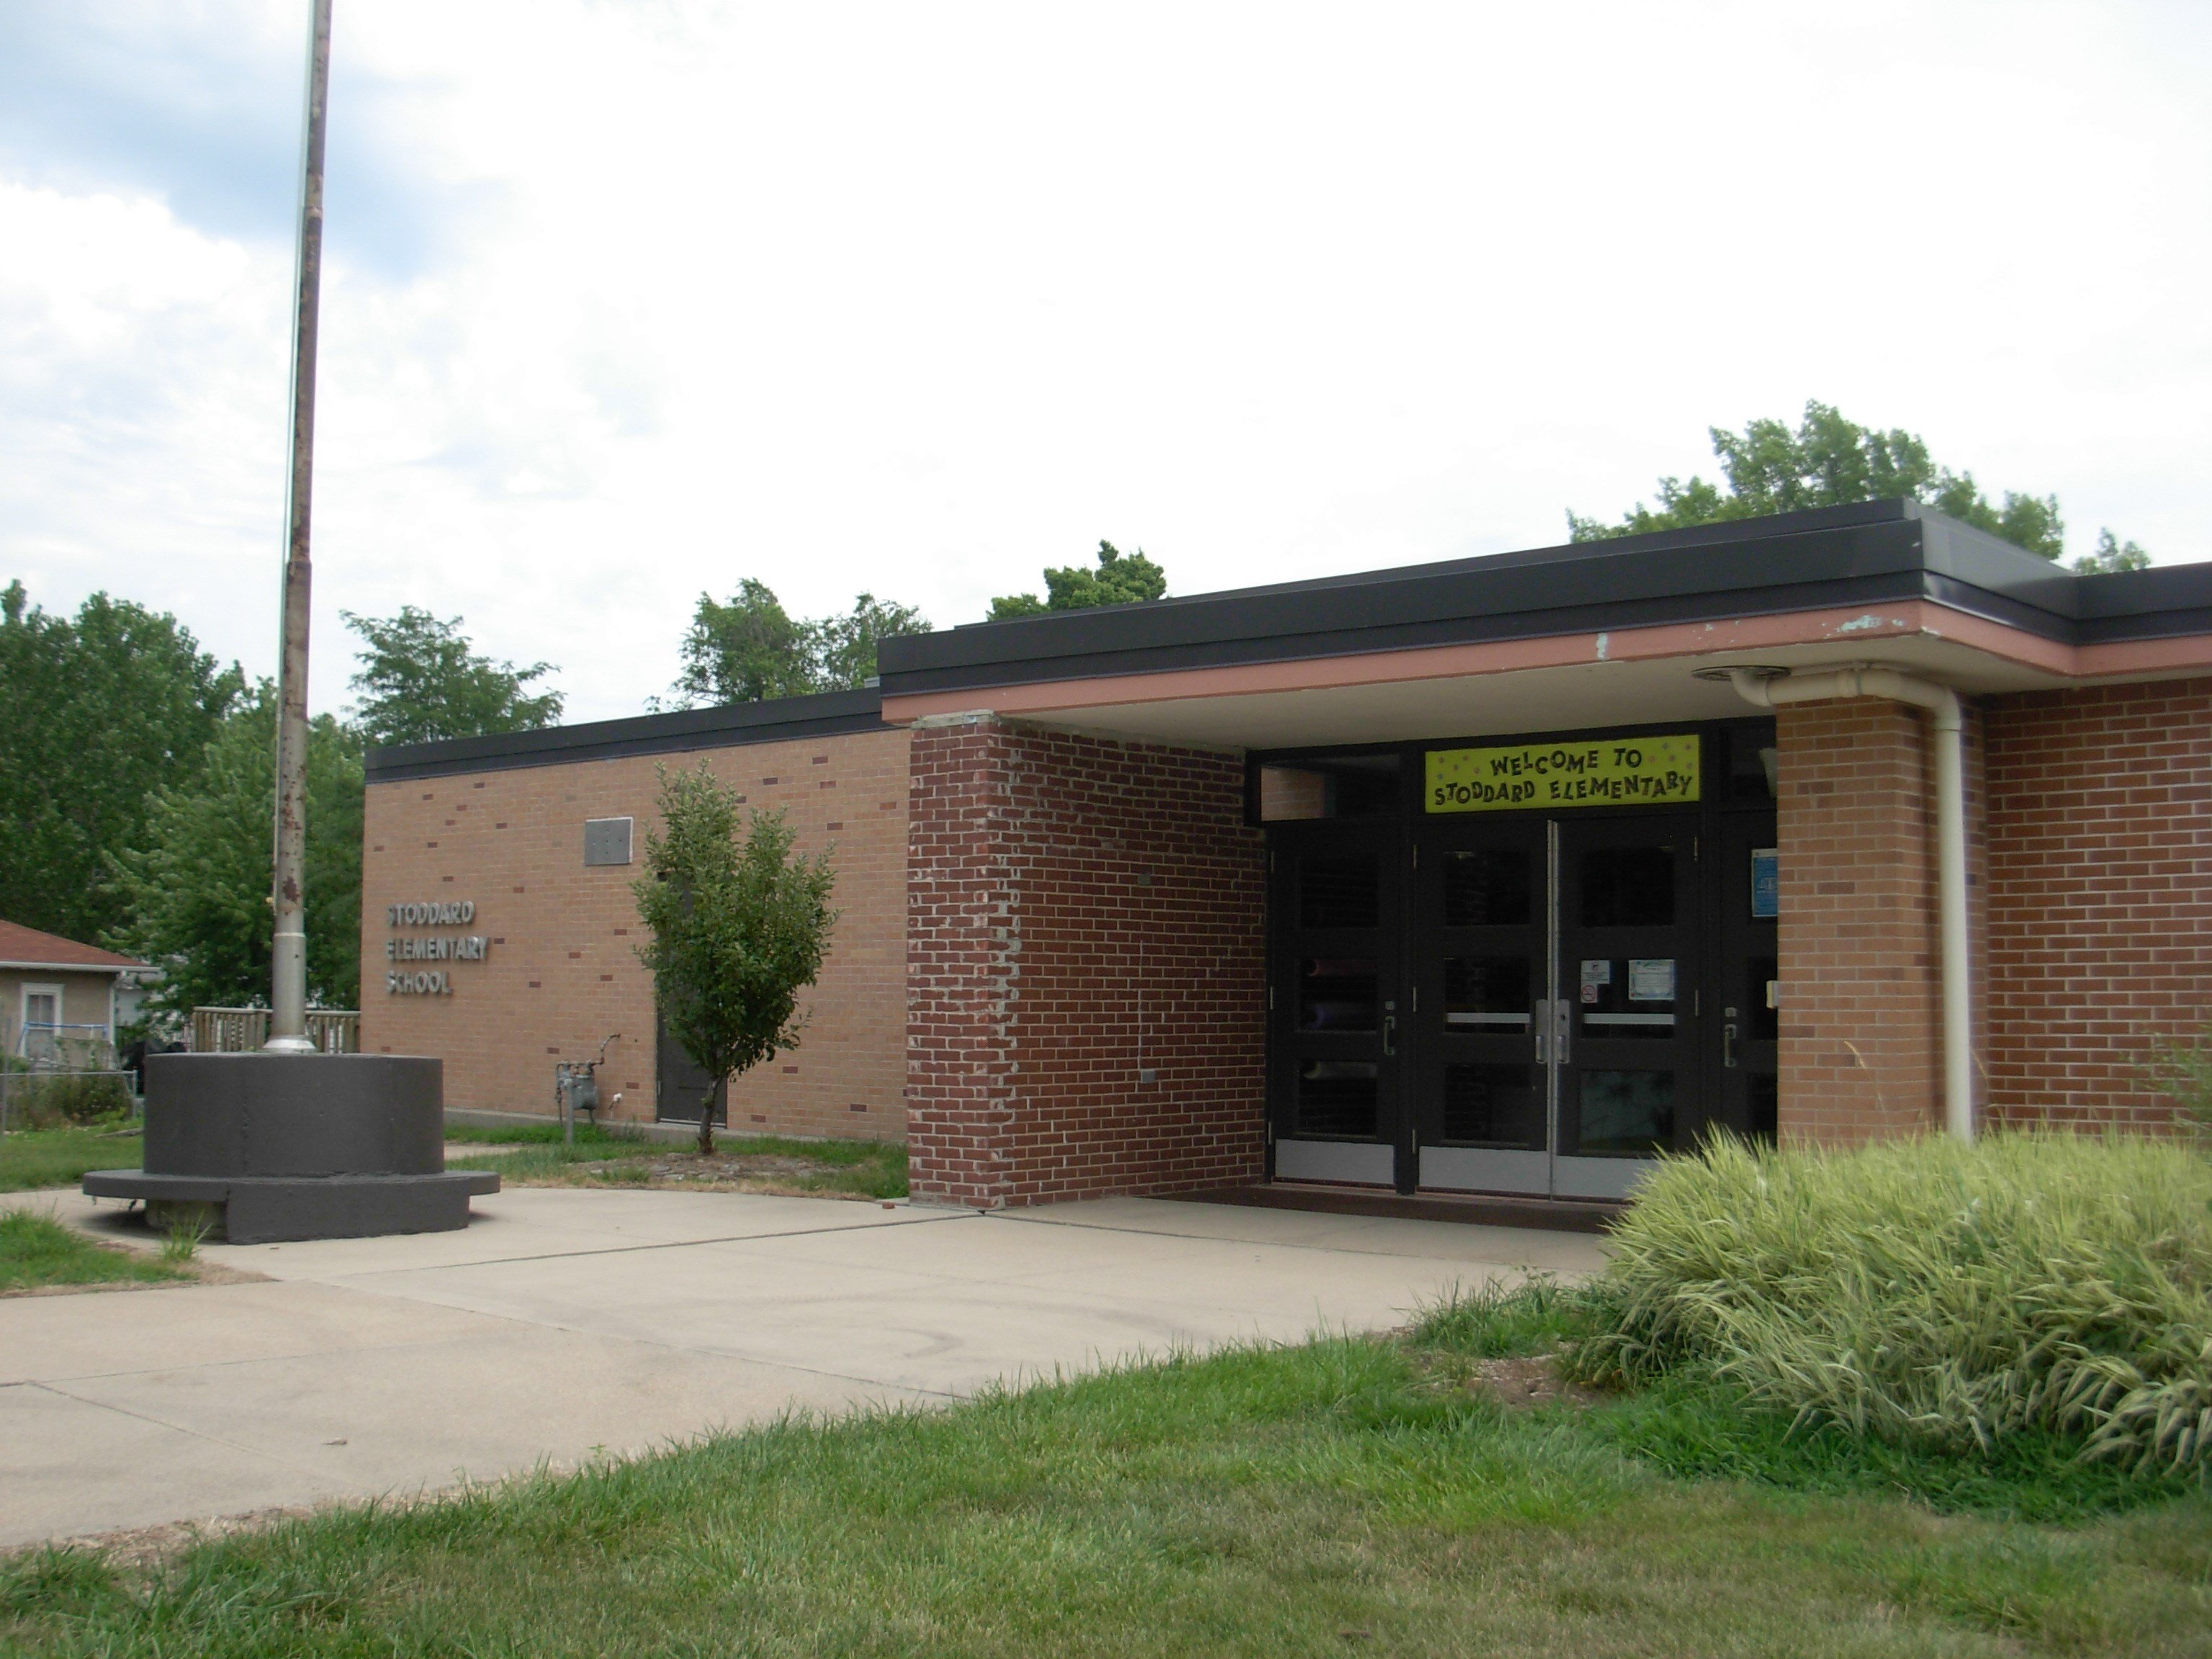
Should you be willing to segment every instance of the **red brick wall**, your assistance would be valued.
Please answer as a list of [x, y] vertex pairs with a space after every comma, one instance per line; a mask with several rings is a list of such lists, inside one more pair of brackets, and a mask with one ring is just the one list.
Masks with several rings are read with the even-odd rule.
[[1260, 833], [1243, 824], [1243, 765], [1234, 758], [1042, 731], [981, 718], [915, 729], [909, 805], [908, 1112], [915, 1194], [988, 1208], [1117, 1194], [1159, 1193], [1255, 1181], [1263, 1169], [1264, 854]]
[[2090, 1121], [2155, 1127], [2168, 1121], [2168, 1106], [2142, 1074], [2156, 1041], [2197, 1033], [2212, 1018], [2212, 679], [2013, 696], [1992, 702], [1989, 723], [1991, 873], [1990, 1087], [1992, 1113], [2006, 1121]]
[[[652, 982], [634, 952], [641, 936], [629, 885], [641, 872], [646, 832], [656, 823], [656, 757], [630, 757], [374, 784], [367, 792], [363, 883], [362, 1045], [366, 1050], [442, 1056], [447, 1104], [457, 1108], [551, 1114], [555, 1061], [589, 1059], [609, 1032], [620, 1032], [600, 1073], [602, 1099], [623, 1092], [622, 1108], [602, 1116], [650, 1120], [654, 1115], [655, 1048]], [[732, 1129], [896, 1139], [903, 1135], [907, 732], [881, 730], [659, 757], [672, 768], [706, 763], [751, 807], [782, 807], [802, 853], [832, 848], [839, 919], [819, 982], [802, 1000], [812, 1012], [800, 1045], [733, 1081], [728, 1111]], [[396, 933], [483, 934], [493, 941], [483, 962], [387, 964], [385, 943]], [[631, 866], [585, 866], [581, 854], [585, 819], [621, 816], [635, 818]], [[477, 919], [465, 928], [390, 928], [389, 903], [473, 899]], [[453, 988], [445, 996], [387, 995], [386, 969], [403, 966], [446, 969]]]
[[1778, 845], [1781, 852], [1779, 1128], [1784, 1140], [1843, 1144], [1928, 1130], [1941, 1124], [1942, 1060], [1934, 807], [1926, 717], [1914, 708], [1883, 700], [1863, 698], [1782, 706], [1777, 712], [1779, 750]]

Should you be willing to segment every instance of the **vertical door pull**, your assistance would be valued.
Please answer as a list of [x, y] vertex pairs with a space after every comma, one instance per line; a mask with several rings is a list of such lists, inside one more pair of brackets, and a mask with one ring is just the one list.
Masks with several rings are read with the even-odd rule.
[[1556, 1053], [1558, 1063], [1563, 1066], [1570, 1063], [1570, 1043], [1573, 1005], [1569, 1000], [1561, 997], [1553, 1002], [1556, 1022]]
[[1395, 1031], [1397, 1022], [1395, 1014], [1386, 1014], [1383, 1020], [1382, 1036], [1382, 1050], [1386, 1057], [1395, 1056]]
[[1552, 1002], [1547, 999], [1537, 999], [1534, 1004], [1534, 1011], [1532, 1024], [1534, 1034], [1534, 1063], [1540, 1066], [1547, 1064], [1547, 1032], [1551, 1018]]
[[1723, 1066], [1733, 1070], [1738, 1066], [1738, 1025], [1732, 1021], [1723, 1025]]

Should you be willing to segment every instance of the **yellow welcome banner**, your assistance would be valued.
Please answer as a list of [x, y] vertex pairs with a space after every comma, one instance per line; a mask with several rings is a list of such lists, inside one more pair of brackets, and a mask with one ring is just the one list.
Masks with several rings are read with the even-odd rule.
[[1700, 739], [1695, 732], [1623, 739], [1435, 750], [1426, 754], [1426, 811], [1431, 813], [1686, 803], [1698, 801]]

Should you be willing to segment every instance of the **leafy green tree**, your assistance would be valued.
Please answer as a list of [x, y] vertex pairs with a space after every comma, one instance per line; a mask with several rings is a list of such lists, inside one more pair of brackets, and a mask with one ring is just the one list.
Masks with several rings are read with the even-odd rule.
[[848, 614], [808, 620], [793, 619], [767, 584], [747, 577], [726, 604], [702, 592], [681, 649], [682, 670], [667, 704], [678, 708], [723, 705], [860, 687], [877, 674], [877, 642], [886, 637], [928, 632], [930, 625], [917, 609], [861, 593]]
[[1165, 571], [1140, 550], [1125, 556], [1109, 541], [1100, 541], [1097, 569], [1079, 566], [1044, 569], [1047, 598], [1025, 593], [994, 598], [987, 620], [994, 621], [1061, 611], [1140, 602], [1164, 598], [1166, 592]]
[[720, 705], [803, 695], [813, 689], [805, 631], [787, 613], [766, 583], [746, 577], [726, 605], [702, 592], [692, 623], [681, 647], [682, 671], [673, 690], [676, 706]]
[[237, 666], [223, 669], [173, 617], [94, 592], [70, 619], [29, 605], [20, 580], [0, 591], [0, 917], [85, 942], [97, 939], [126, 919], [120, 896], [103, 887], [106, 856], [136, 842], [154, 792], [188, 782], [245, 684]]
[[359, 696], [354, 721], [367, 742], [379, 746], [538, 729], [558, 721], [565, 699], [556, 690], [527, 695], [526, 684], [555, 671], [544, 661], [523, 667], [476, 653], [460, 630], [461, 617], [442, 620], [416, 606], [405, 605], [392, 618], [370, 618], [342, 611], [341, 617], [365, 642], [349, 686]]
[[[129, 920], [108, 936], [112, 945], [162, 965], [165, 977], [149, 1000], [158, 1009], [181, 1014], [196, 1006], [265, 1006], [269, 994], [272, 927], [275, 690], [265, 680], [220, 726], [193, 780], [155, 792], [137, 848], [108, 856], [109, 885]], [[357, 732], [325, 714], [311, 724], [307, 778], [307, 848], [304, 884], [310, 997], [322, 1006], [358, 1007], [363, 787], [362, 739]]]
[[811, 858], [792, 853], [793, 836], [781, 811], [752, 812], [749, 833], [740, 833], [737, 797], [716, 781], [702, 763], [696, 770], [660, 771], [660, 829], [647, 831], [643, 872], [631, 887], [649, 939], [636, 952], [654, 978], [657, 1003], [668, 1030], [713, 1083], [702, 1102], [698, 1145], [701, 1155], [712, 1154], [714, 1102], [731, 1078], [798, 1043], [804, 1018], [796, 1006], [798, 994], [817, 979], [836, 914], [828, 905], [835, 878], [827, 853]]
[[2121, 543], [2109, 528], [2100, 530], [2096, 550], [2076, 559], [2073, 568], [2082, 574], [2101, 574], [2147, 568], [2151, 562], [2146, 550], [2132, 541]]
[[[1882, 431], [1860, 426], [1826, 404], [1809, 400], [1796, 429], [1775, 418], [1750, 421], [1741, 434], [1709, 428], [1712, 446], [1727, 478], [1727, 489], [1701, 477], [1663, 477], [1657, 483], [1656, 507], [1638, 503], [1616, 525], [1568, 513], [1571, 541], [1578, 542], [1737, 520], [1802, 509], [1910, 496], [2054, 562], [2063, 554], [2064, 526], [2057, 497], [2004, 492], [2000, 503], [1990, 502], [1969, 473], [1956, 473], [1934, 462], [1923, 439], [1901, 428]], [[2109, 529], [2102, 533], [2098, 551], [2076, 561], [2076, 570], [2139, 568], [2149, 559], [2134, 543], [2118, 545]], [[2101, 564], [2107, 556], [2136, 563]]]
[[844, 616], [825, 617], [805, 623], [817, 690], [858, 690], [878, 676], [878, 645], [884, 638], [930, 632], [930, 625], [918, 609], [860, 593], [851, 611]]

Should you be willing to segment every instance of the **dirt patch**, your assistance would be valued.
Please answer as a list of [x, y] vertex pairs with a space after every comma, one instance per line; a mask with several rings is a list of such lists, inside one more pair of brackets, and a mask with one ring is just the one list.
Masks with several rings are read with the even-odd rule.
[[1475, 1360], [1467, 1382], [1470, 1391], [1486, 1395], [1508, 1407], [1528, 1408], [1561, 1403], [1583, 1408], [1598, 1404], [1605, 1398], [1599, 1391], [1570, 1381], [1560, 1376], [1555, 1356], [1540, 1355]]
[[175, 1522], [75, 1536], [0, 1551], [0, 1558], [28, 1553], [51, 1547], [100, 1552], [112, 1566], [125, 1570], [156, 1568], [192, 1546], [264, 1528], [285, 1521], [307, 1518], [318, 1511], [308, 1506], [286, 1506], [188, 1522]]
[[[255, 1271], [238, 1268], [202, 1260], [182, 1264], [184, 1276], [171, 1279], [149, 1281], [127, 1280], [33, 1286], [0, 1291], [0, 1299], [115, 1292], [163, 1291], [194, 1285], [269, 1282], [269, 1276]], [[122, 1249], [126, 1247], [111, 1244], [109, 1248]]]
[[768, 1155], [739, 1156], [719, 1153], [704, 1158], [691, 1152], [645, 1161], [653, 1181], [684, 1185], [726, 1182], [791, 1181], [802, 1176], [818, 1176], [834, 1172], [832, 1166], [805, 1158]]
[[878, 1201], [872, 1194], [854, 1190], [839, 1177], [851, 1178], [855, 1173], [850, 1167], [787, 1154], [718, 1153], [703, 1158], [690, 1150], [672, 1150], [655, 1156], [582, 1162], [547, 1169], [541, 1166], [502, 1172], [509, 1184], [519, 1186], [606, 1185], [635, 1188], [729, 1193]]

